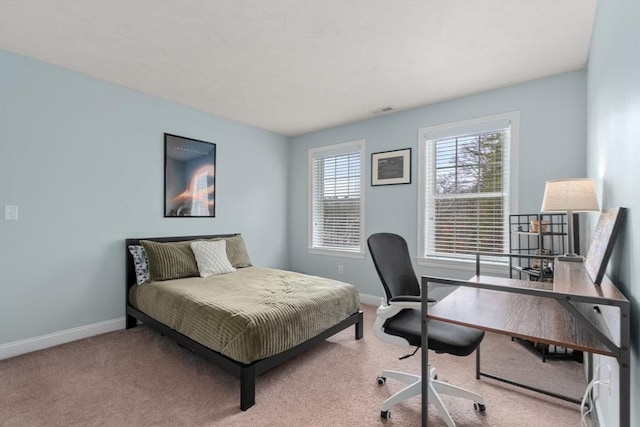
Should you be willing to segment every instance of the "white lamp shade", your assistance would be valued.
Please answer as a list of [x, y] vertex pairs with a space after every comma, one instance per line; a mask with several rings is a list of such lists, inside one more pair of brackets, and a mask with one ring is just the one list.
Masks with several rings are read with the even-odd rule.
[[581, 212], [598, 211], [599, 209], [594, 183], [592, 179], [584, 178], [574, 178], [570, 179], [564, 179], [547, 181], [546, 183], [541, 212]]

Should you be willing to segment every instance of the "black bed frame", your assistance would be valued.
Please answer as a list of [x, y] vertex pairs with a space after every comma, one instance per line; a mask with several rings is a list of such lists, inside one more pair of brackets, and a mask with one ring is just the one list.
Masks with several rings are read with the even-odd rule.
[[155, 329], [165, 336], [173, 340], [183, 347], [204, 358], [239, 379], [241, 383], [240, 409], [245, 411], [255, 404], [255, 380], [257, 376], [279, 365], [305, 351], [317, 343], [322, 341], [355, 324], [355, 337], [358, 341], [363, 335], [363, 314], [360, 310], [339, 323], [316, 336], [290, 349], [276, 355], [247, 364], [236, 361], [206, 347], [147, 315], [130, 305], [128, 297], [130, 288], [136, 284], [136, 278], [133, 258], [128, 249], [128, 245], [138, 245], [140, 240], [150, 240], [158, 242], [172, 242], [199, 239], [208, 239], [218, 237], [230, 237], [238, 234], [228, 234], [224, 235], [213, 235], [125, 239], [126, 267], [126, 330], [135, 327], [138, 320]]

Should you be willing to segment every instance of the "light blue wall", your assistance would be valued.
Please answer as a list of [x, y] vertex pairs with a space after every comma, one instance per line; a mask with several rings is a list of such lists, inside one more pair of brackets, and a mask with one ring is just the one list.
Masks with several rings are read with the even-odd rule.
[[[124, 239], [128, 237], [159, 236], [243, 232], [253, 263], [284, 268], [288, 267], [287, 210], [289, 138], [261, 130], [4, 51], [0, 51], [0, 205], [19, 205], [19, 221], [0, 220], [0, 345], [124, 316]], [[165, 132], [217, 143], [216, 218], [199, 219], [163, 218], [163, 136]]]
[[[584, 176], [586, 159], [584, 147], [586, 138], [586, 75], [584, 70], [568, 73], [467, 97], [384, 116], [293, 138], [291, 150], [290, 215], [291, 221], [290, 244], [291, 267], [297, 270], [347, 281], [356, 285], [361, 292], [371, 295], [382, 295], [382, 289], [369, 256], [364, 259], [351, 259], [309, 254], [307, 236], [308, 189], [307, 154], [309, 148], [365, 138], [367, 163], [365, 197], [366, 203], [365, 236], [382, 231], [396, 232], [406, 238], [412, 255], [416, 256], [417, 242], [417, 145], [419, 128], [513, 111], [520, 111], [519, 184], [520, 213], [537, 213], [540, 208], [546, 180], [557, 178]], [[375, 187], [370, 186], [370, 153], [412, 147], [412, 184]], [[472, 276], [472, 271], [436, 269], [427, 270], [419, 266], [416, 273], [465, 278]], [[344, 265], [344, 275], [337, 274], [337, 265]]]
[[[417, 137], [419, 128], [515, 110], [520, 111], [521, 129], [519, 172], [520, 212], [538, 212], [546, 179], [586, 176], [595, 178], [602, 207], [625, 206], [629, 209], [626, 224], [607, 272], [632, 302], [632, 403], [640, 400], [640, 269], [640, 212], [640, 1], [600, 1], [597, 10], [588, 69], [372, 119], [294, 138], [287, 138], [0, 50], [0, 205], [19, 205], [19, 221], [0, 220], [0, 345], [120, 317], [124, 312], [124, 241], [126, 237], [243, 232], [254, 264], [295, 269], [352, 282], [364, 293], [378, 295], [382, 293], [369, 256], [362, 260], [310, 255], [307, 250], [307, 154], [308, 148], [365, 138], [367, 152], [366, 235], [385, 230], [404, 234], [415, 256], [417, 212]], [[216, 219], [163, 219], [163, 132], [217, 142]], [[412, 185], [370, 187], [370, 153], [412, 147]], [[618, 408], [607, 402], [600, 415], [607, 426], [616, 425]], [[470, 272], [441, 270], [428, 273], [466, 278]], [[632, 406], [632, 426], [640, 422], [640, 407]], [[344, 275], [337, 274], [337, 265], [344, 265]]]
[[[640, 98], [640, 0], [627, 1], [600, 1], [597, 8], [588, 66], [587, 175], [595, 179], [602, 208], [608, 208], [620, 206], [628, 208], [626, 221], [609, 264], [608, 274], [631, 302], [632, 361], [631, 366], [632, 389], [630, 399], [632, 406], [631, 425], [640, 425], [640, 360]], [[607, 390], [601, 387], [599, 406], [602, 425], [610, 427], [618, 425], [617, 391], [614, 387], [611, 399]], [[603, 358], [596, 363], [600, 366], [600, 372], [606, 372], [607, 364], [612, 367], [616, 385], [618, 376], [617, 363], [611, 358]], [[596, 226], [594, 221], [591, 230]]]

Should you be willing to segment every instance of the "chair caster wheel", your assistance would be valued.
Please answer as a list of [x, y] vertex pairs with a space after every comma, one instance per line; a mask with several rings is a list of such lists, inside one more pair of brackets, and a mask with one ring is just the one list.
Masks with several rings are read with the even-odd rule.
[[388, 411], [381, 411], [381, 415], [380, 413], [381, 418], [385, 419], [389, 419], [391, 417], [391, 413], [390, 410], [386, 410]]
[[378, 376], [376, 381], [379, 386], [383, 386], [386, 382], [386, 377], [380, 376]]
[[485, 405], [478, 402], [474, 402], [473, 405], [474, 410], [478, 412], [483, 412], [486, 410], [486, 406]]

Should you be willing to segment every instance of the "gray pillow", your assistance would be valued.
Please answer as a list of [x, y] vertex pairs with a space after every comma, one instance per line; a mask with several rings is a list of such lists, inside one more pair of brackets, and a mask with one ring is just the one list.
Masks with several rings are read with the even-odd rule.
[[241, 235], [236, 235], [236, 236], [221, 238], [213, 238], [212, 241], [222, 240], [226, 240], [226, 249], [229, 260], [234, 268], [240, 268], [249, 267], [252, 265], [243, 239]]
[[252, 265], [243, 239], [241, 235], [236, 236], [224, 238], [226, 241], [226, 249], [229, 260], [234, 268], [240, 268], [249, 267]]
[[171, 242], [163, 243], [146, 240], [141, 240], [140, 242], [144, 248], [148, 259], [151, 280], [157, 281], [188, 277], [200, 276], [195, 256], [190, 245], [191, 241]]

